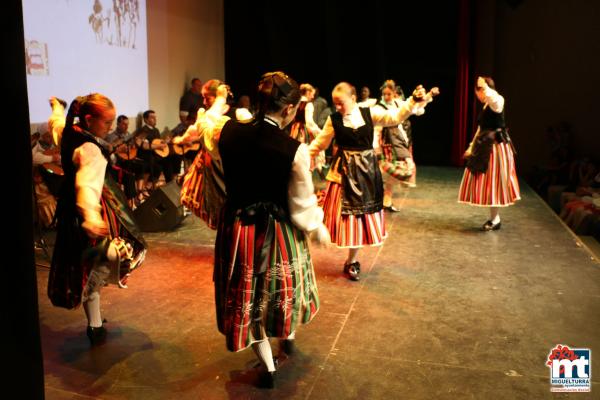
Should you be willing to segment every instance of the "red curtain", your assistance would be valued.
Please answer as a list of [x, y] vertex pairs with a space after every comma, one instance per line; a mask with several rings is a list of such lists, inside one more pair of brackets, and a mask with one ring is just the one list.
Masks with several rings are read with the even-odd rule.
[[471, 84], [472, 64], [472, 42], [471, 38], [472, 24], [472, 0], [458, 0], [459, 9], [458, 14], [457, 57], [457, 69], [456, 90], [454, 126], [451, 158], [453, 165], [460, 166], [464, 165], [463, 154], [467, 146], [467, 138], [472, 127], [470, 119], [473, 114], [470, 109], [473, 102], [473, 88]]

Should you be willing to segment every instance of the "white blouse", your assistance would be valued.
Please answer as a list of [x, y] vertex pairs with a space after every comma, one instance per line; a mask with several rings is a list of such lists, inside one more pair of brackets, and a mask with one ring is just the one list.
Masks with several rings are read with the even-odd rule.
[[98, 146], [90, 142], [86, 142], [75, 150], [73, 154], [73, 161], [77, 169], [75, 180], [76, 200], [77, 207], [84, 220], [82, 225], [84, 229], [94, 226], [105, 225], [101, 215], [101, 207], [100, 202], [107, 163]]
[[484, 107], [490, 107], [494, 112], [498, 113], [502, 112], [504, 108], [504, 104], [505, 100], [499, 93], [490, 87], [486, 87], [484, 90], [485, 101]]
[[50, 163], [54, 161], [54, 160], [53, 156], [44, 154], [45, 150], [38, 141], [32, 149], [32, 158], [33, 164], [34, 166], [46, 163]]
[[[483, 108], [489, 107], [493, 111], [497, 113], [503, 112], [505, 100], [497, 91], [487, 86], [484, 90], [484, 104]], [[478, 136], [480, 132], [480, 128], [478, 124], [477, 130], [474, 136], [467, 149], [466, 154], [471, 154], [474, 146], [475, 140]]]
[[314, 189], [310, 167], [310, 157], [308, 147], [305, 143], [301, 143], [296, 152], [292, 166], [290, 178], [288, 185], [288, 204], [292, 222], [301, 230], [307, 232], [312, 232], [321, 227], [323, 219], [323, 209], [319, 207], [317, 198], [314, 193]]
[[314, 105], [312, 102], [308, 102], [307, 98], [303, 96], [300, 101], [307, 101], [307, 103], [304, 112], [305, 121], [305, 125], [308, 131], [314, 136], [320, 135], [321, 130], [315, 122], [314, 119]]
[[377, 101], [377, 99], [375, 98], [369, 98], [356, 104], [360, 107], [373, 107], [376, 105]]

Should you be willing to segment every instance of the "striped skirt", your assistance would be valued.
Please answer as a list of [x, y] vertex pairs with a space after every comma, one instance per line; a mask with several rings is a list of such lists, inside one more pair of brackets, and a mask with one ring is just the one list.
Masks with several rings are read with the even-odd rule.
[[219, 213], [224, 204], [225, 196], [217, 185], [208, 180], [215, 177], [208, 175], [213, 173], [214, 168], [211, 164], [212, 160], [209, 154], [202, 148], [198, 153], [188, 170], [184, 178], [180, 196], [181, 203], [185, 206], [195, 215], [204, 221], [210, 229], [217, 230]]
[[[106, 241], [99, 239], [90, 239], [81, 226], [82, 218], [75, 206], [75, 201], [66, 196], [59, 199], [57, 207], [57, 233], [48, 281], [48, 295], [53, 305], [70, 309], [77, 307], [82, 301], [83, 289], [87, 284], [89, 274], [94, 265], [105, 261]], [[146, 251], [146, 244], [135, 223], [133, 215], [124, 194], [110, 174], [106, 173], [100, 201], [102, 218], [107, 225], [109, 234], [106, 240], [110, 241], [116, 238], [122, 239], [130, 245], [131, 253], [126, 260], [121, 260], [118, 264], [110, 263], [111, 273], [108, 281], [124, 288], [130, 272], [142, 265]]]
[[255, 225], [243, 225], [238, 216], [230, 226], [220, 222], [216, 244], [214, 277], [216, 312], [219, 331], [226, 336], [226, 344], [229, 351], [241, 351], [255, 342], [270, 337], [285, 338], [295, 331], [298, 325], [310, 322], [319, 309], [319, 299], [314, 270], [304, 233], [290, 223], [272, 220], [271, 227], [274, 231], [274, 237], [268, 248], [269, 258], [265, 274], [256, 274], [254, 263], [255, 239]]
[[340, 248], [358, 248], [366, 246], [375, 246], [383, 244], [387, 234], [385, 226], [384, 211], [382, 210], [370, 214], [352, 215], [344, 215], [341, 213], [342, 209], [342, 185], [330, 181], [327, 186], [323, 204], [324, 214], [324, 223], [330, 233], [332, 241]]
[[290, 132], [290, 136], [295, 139], [303, 143], [309, 144], [314, 138], [307, 129], [305, 124], [301, 122], [295, 122], [291, 125]]
[[516, 171], [513, 151], [508, 143], [497, 143], [493, 145], [488, 167], [486, 173], [473, 173], [466, 167], [460, 187], [458, 199], [459, 202], [477, 206], [498, 207], [508, 206], [513, 204], [520, 199], [520, 191]]

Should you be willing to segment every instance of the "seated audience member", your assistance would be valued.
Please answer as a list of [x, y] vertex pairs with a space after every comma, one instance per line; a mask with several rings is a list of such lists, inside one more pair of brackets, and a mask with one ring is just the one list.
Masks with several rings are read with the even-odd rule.
[[[33, 186], [36, 206], [39, 219], [41, 226], [47, 228], [52, 226], [57, 204], [55, 194], [58, 194], [60, 183], [60, 177], [53, 177], [52, 174], [59, 175], [62, 171], [60, 167], [61, 157], [57, 147], [54, 145], [52, 135], [49, 131], [45, 130], [32, 148], [33, 172]], [[55, 195], [51, 192], [48, 183], [54, 187]], [[52, 172], [45, 173], [46, 168]]]
[[114, 179], [120, 183], [131, 207], [135, 207], [136, 197], [139, 203], [142, 199], [141, 196], [137, 198], [138, 194], [142, 192], [144, 187], [144, 166], [141, 159], [137, 159], [137, 150], [133, 138], [133, 134], [129, 133], [128, 129], [129, 125], [129, 118], [124, 115], [118, 115], [117, 120], [116, 129], [107, 136], [106, 140], [110, 145], [111, 150], [114, 154], [111, 158], [114, 163], [112, 170]]

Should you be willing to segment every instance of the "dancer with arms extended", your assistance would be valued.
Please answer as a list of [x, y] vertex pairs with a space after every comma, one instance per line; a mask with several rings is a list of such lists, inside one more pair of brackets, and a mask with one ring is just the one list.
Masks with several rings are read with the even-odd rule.
[[[179, 145], [184, 144], [200, 143], [200, 150], [187, 172], [183, 182], [181, 193], [181, 202], [206, 223], [210, 229], [217, 229], [219, 217], [227, 196], [223, 174], [223, 169], [217, 146], [213, 144], [210, 136], [203, 136], [200, 124], [205, 122], [205, 118], [200, 121], [196, 119], [195, 123], [188, 128], [184, 134], [173, 139], [173, 143]], [[206, 109], [210, 109], [213, 115], [219, 114], [238, 121], [248, 121], [252, 119], [250, 112], [244, 108], [237, 108], [229, 105], [225, 100], [224, 104], [218, 103], [214, 108], [213, 106], [217, 98], [217, 89], [222, 86], [227, 88], [226, 97], [230, 97], [231, 93], [228, 86], [223, 86], [224, 82], [217, 79], [211, 79], [204, 84], [201, 91]], [[204, 114], [205, 109], [199, 109], [199, 115]]]
[[[393, 127], [374, 126], [375, 136], [379, 138], [380, 146], [379, 164], [382, 172], [404, 184], [410, 186], [409, 180], [413, 177], [416, 168], [412, 156], [412, 151], [408, 134], [404, 127], [405, 124], [411, 124], [407, 118], [403, 123]], [[393, 80], [386, 80], [380, 88], [381, 92], [381, 98], [374, 107], [379, 107], [385, 110], [396, 109], [400, 107], [404, 102], [404, 98], [397, 97], [397, 89], [399, 88]], [[393, 212], [400, 211], [393, 205], [392, 198], [393, 186], [398, 181], [393, 181], [384, 177], [384, 198], [383, 203], [384, 209]], [[433, 96], [439, 94], [439, 89], [435, 86], [425, 97], [425, 102], [429, 102], [433, 100]], [[416, 115], [422, 115], [426, 109], [420, 108]]]
[[385, 110], [379, 107], [371, 108], [359, 107], [356, 102], [356, 93], [354, 87], [348, 83], [342, 81], [334, 89], [332, 93], [333, 102], [337, 111], [329, 117], [321, 133], [310, 145], [310, 152], [313, 157], [328, 147], [335, 137], [338, 149], [327, 177], [328, 183], [324, 201], [325, 223], [335, 244], [340, 248], [348, 248], [348, 256], [344, 265], [344, 273], [352, 280], [359, 280], [360, 272], [360, 264], [357, 259], [359, 250], [364, 247], [382, 245], [387, 235], [385, 227], [383, 204], [383, 183], [374, 148], [378, 146], [378, 139], [374, 134], [374, 125], [389, 126], [397, 126], [424, 105], [425, 89], [420, 86], [414, 91], [412, 96], [398, 108], [393, 110]]

